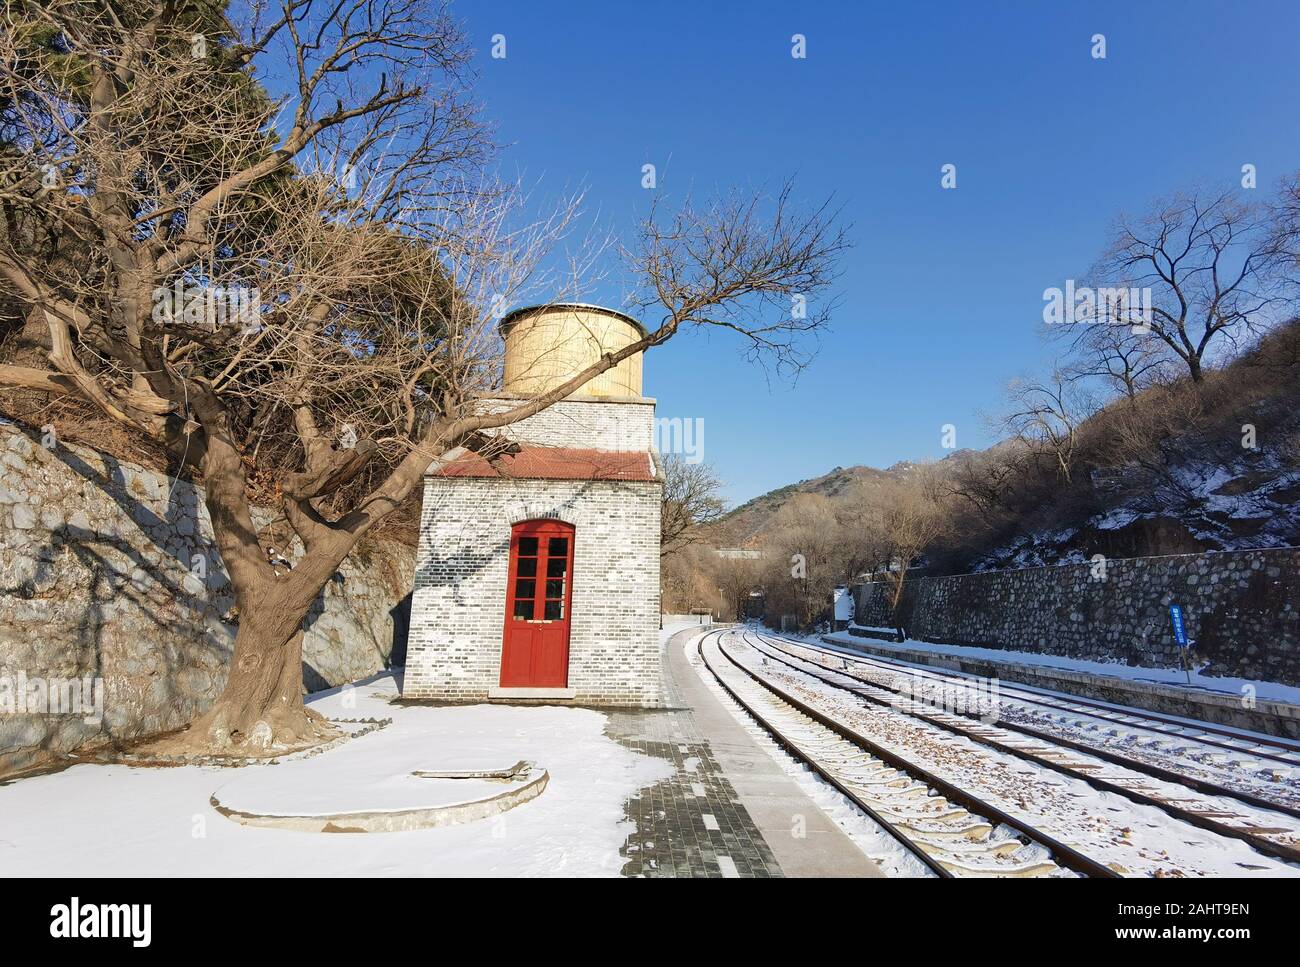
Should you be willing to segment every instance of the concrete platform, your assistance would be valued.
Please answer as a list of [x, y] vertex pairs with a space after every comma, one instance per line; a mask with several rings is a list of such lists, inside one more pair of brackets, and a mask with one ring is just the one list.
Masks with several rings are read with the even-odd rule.
[[1248, 708], [1240, 694], [1187, 687], [1176, 684], [1129, 679], [1037, 664], [924, 650], [884, 641], [849, 628], [848, 633], [822, 636], [823, 643], [858, 653], [1008, 682], [1100, 701], [1292, 739], [1300, 738], [1300, 705], [1259, 698]]
[[701, 630], [695, 627], [676, 633], [667, 643], [663, 657], [665, 690], [672, 707], [660, 710], [631, 710], [612, 714], [607, 734], [632, 748], [673, 761], [676, 775], [645, 791], [628, 806], [629, 817], [638, 827], [623, 850], [628, 862], [623, 871], [630, 876], [881, 877], [881, 871], [751, 737], [705, 685], [683, 655], [683, 644]]

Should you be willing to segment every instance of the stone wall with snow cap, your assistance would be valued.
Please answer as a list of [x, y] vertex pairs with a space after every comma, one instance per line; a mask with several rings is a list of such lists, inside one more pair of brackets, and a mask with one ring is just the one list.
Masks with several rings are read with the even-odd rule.
[[909, 639], [1031, 652], [1149, 667], [1181, 668], [1185, 653], [1174, 638], [1170, 605], [1181, 606], [1192, 661], [1207, 674], [1300, 685], [1300, 548], [1276, 548], [1106, 560], [1103, 567], [1092, 563], [912, 579], [905, 588], [897, 616], [888, 613], [889, 590], [881, 583], [860, 585], [856, 591], [856, 624], [873, 627], [903, 627]]
[[[223, 686], [237, 626], [224, 620], [234, 601], [215, 546], [201, 488], [78, 445], [42, 446], [39, 435], [0, 421], [0, 775], [41, 764], [56, 755], [109, 740], [123, 740], [180, 727], [209, 705]], [[386, 667], [395, 639], [404, 640], [406, 603], [414, 564], [414, 550], [399, 544], [371, 542], [361, 544], [335, 576], [309, 620], [304, 643], [304, 677], [309, 690], [361, 679]], [[41, 698], [76, 696], [86, 692], [85, 714], [40, 712]], [[98, 680], [103, 717], [92, 708]]]

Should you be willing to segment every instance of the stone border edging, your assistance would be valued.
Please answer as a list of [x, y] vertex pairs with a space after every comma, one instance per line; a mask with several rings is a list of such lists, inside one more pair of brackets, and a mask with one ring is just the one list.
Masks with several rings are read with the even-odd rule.
[[210, 798], [211, 806], [223, 816], [242, 825], [307, 832], [348, 833], [396, 832], [447, 826], [476, 821], [504, 813], [537, 797], [543, 792], [550, 780], [546, 769], [535, 769], [533, 775], [521, 785], [488, 798], [464, 803], [386, 811], [361, 811], [331, 814], [307, 815], [269, 815], [246, 812], [223, 805], [214, 793]]

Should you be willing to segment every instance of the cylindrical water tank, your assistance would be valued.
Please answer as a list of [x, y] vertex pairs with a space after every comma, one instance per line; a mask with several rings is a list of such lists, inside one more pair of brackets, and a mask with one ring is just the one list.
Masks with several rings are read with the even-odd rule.
[[[645, 336], [647, 332], [640, 323], [626, 314], [599, 306], [567, 303], [521, 308], [510, 313], [500, 322], [505, 345], [504, 390], [510, 395], [530, 396], [555, 388], [598, 360], [605, 353], [617, 351]], [[593, 379], [572, 395], [578, 397], [599, 398], [638, 397], [642, 395], [642, 353], [636, 353]]]

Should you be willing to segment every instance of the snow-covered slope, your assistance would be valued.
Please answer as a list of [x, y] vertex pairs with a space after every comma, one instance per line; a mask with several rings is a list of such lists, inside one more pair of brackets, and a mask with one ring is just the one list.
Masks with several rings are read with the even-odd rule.
[[1118, 557], [1214, 550], [1295, 546], [1300, 543], [1300, 471], [1294, 449], [1295, 428], [1253, 448], [1218, 446], [1211, 440], [1191, 440], [1174, 451], [1175, 456], [1163, 472], [1154, 474], [1137, 467], [1122, 468], [1093, 481], [1102, 508], [1076, 521], [1060, 521], [1060, 526], [1034, 529], [993, 547], [971, 563], [972, 571], [1081, 562], [1098, 553]]

